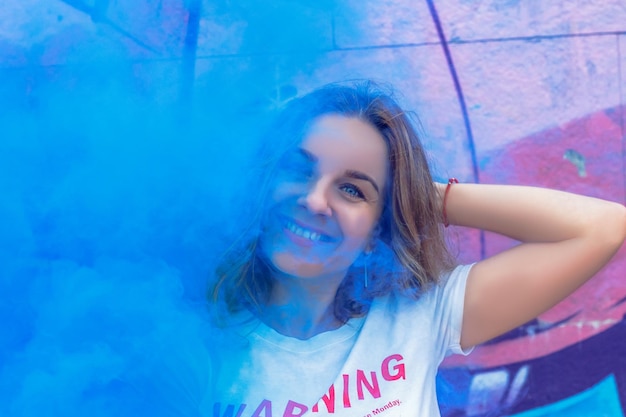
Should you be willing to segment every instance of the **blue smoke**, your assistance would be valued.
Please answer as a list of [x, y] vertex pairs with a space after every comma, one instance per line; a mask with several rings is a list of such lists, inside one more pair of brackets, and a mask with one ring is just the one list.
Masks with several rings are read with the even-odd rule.
[[[237, 8], [224, 1], [204, 5], [203, 19], [210, 22], [213, 16], [225, 16], [224, 26], [247, 23], [234, 52], [244, 57], [215, 60], [199, 49], [193, 102], [181, 101], [182, 65], [179, 59], [131, 60], [125, 53], [141, 46], [143, 27], [124, 26], [131, 18], [115, 25], [114, 2], [52, 1], [49, 5], [13, 0], [0, 17], [16, 27], [31, 28], [18, 43], [0, 34], [0, 289], [0, 416], [194, 416], [211, 379], [211, 331], [206, 325], [205, 287], [218, 259], [250, 211], [234, 191], [248, 185], [260, 134], [270, 115], [281, 103], [301, 92], [288, 80], [314, 67], [318, 53], [333, 48], [331, 17], [340, 12], [330, 1], [319, 2], [307, 12], [305, 2], [283, 2], [268, 10], [266, 2], [246, 1]], [[88, 5], [94, 2], [103, 6], [97, 21], [72, 5]], [[161, 50], [150, 38], [153, 48], [138, 55], [148, 57]], [[270, 54], [291, 52], [278, 61]], [[58, 35], [50, 22], [65, 27]], [[352, 9], [341, 12], [358, 20]], [[129, 42], [119, 28], [134, 36]], [[31, 19], [15, 26], [13, 19]], [[251, 59], [257, 51], [264, 56]]]
[[187, 141], [181, 140], [174, 113], [145, 102], [131, 102], [123, 84], [112, 83], [105, 90], [90, 82], [74, 92], [50, 85], [39, 91], [36, 105], [12, 106], [9, 99], [2, 103], [4, 132], [0, 146], [1, 229], [0, 276], [2, 331], [0, 335], [0, 416], [193, 415], [212, 372], [209, 355], [211, 335], [205, 324], [203, 299], [205, 283], [211, 269], [217, 242], [212, 230], [225, 213], [233, 181], [227, 185], [217, 179], [236, 178], [231, 172], [243, 159], [231, 160], [228, 168], [217, 160], [216, 144], [223, 143], [189, 130]]

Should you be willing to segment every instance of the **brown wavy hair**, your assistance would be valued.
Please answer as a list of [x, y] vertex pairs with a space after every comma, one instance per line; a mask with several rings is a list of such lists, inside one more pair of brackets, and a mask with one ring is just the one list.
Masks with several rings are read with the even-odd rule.
[[[209, 287], [208, 296], [211, 305], [224, 307], [219, 310], [230, 314], [246, 308], [254, 310], [266, 303], [272, 289], [271, 267], [258, 252], [258, 239], [266, 198], [275, 178], [278, 163], [288, 151], [300, 143], [311, 125], [322, 116], [331, 114], [357, 118], [370, 124], [381, 134], [387, 144], [390, 170], [388, 182], [385, 187], [383, 210], [376, 229], [372, 256], [366, 260], [358, 261], [351, 267], [336, 293], [334, 311], [337, 318], [342, 321], [365, 314], [372, 299], [395, 290], [406, 292], [418, 298], [421, 291], [438, 282], [442, 273], [453, 267], [454, 261], [447, 248], [443, 229], [438, 193], [433, 183], [426, 155], [410, 116], [400, 108], [389, 89], [385, 89], [371, 81], [331, 84], [288, 102], [271, 126], [263, 140], [266, 149], [259, 156], [259, 171], [265, 177], [254, 205], [258, 208], [249, 225], [223, 257], [216, 271], [214, 283]], [[368, 285], [363, 284], [364, 267], [368, 273]]]

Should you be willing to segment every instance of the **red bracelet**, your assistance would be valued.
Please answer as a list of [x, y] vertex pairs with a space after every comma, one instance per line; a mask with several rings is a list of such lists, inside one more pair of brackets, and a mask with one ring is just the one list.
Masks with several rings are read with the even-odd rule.
[[449, 192], [451, 188], [452, 184], [456, 184], [460, 182], [455, 178], [450, 178], [444, 193], [443, 204], [443, 210], [442, 208], [443, 216], [443, 222], [446, 229], [449, 225], [449, 223], [446, 209], [446, 205]]

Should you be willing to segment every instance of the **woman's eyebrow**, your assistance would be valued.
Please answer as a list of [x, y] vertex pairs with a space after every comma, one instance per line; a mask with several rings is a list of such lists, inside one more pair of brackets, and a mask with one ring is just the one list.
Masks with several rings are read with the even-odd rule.
[[299, 147], [298, 152], [308, 160], [312, 162], [317, 162], [318, 160], [318, 158], [310, 152], [302, 148], [300, 148]]
[[378, 194], [380, 194], [379, 188], [374, 179], [369, 176], [366, 174], [359, 171], [349, 170], [345, 171], [345, 176], [351, 178], [363, 180], [370, 182]]

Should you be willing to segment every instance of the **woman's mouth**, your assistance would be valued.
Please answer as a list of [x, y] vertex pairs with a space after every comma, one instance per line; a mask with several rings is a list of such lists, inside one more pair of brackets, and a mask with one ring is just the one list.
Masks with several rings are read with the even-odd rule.
[[323, 234], [318, 231], [312, 230], [307, 228], [288, 219], [284, 219], [284, 225], [286, 230], [295, 236], [304, 240], [311, 242], [330, 242], [334, 240], [330, 236]]
[[298, 226], [294, 223], [287, 221], [286, 224], [286, 228], [291, 232], [296, 235], [312, 241], [319, 241], [322, 235], [319, 233], [306, 229], [302, 228]]

